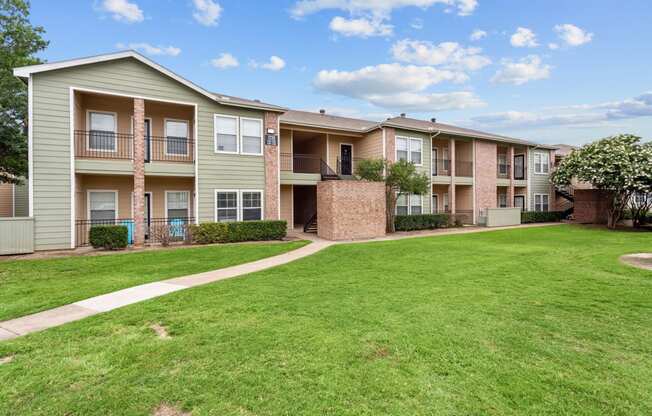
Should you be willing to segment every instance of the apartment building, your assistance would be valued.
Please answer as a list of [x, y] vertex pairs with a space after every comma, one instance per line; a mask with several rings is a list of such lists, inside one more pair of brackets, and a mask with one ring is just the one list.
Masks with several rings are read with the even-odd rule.
[[363, 159], [384, 158], [390, 161], [408, 159], [433, 180], [428, 195], [400, 195], [397, 213], [402, 214], [447, 212], [474, 224], [486, 208], [518, 206], [529, 210], [553, 210], [554, 193], [547, 179], [554, 160], [554, 148], [525, 141], [402, 116], [379, 122], [332, 116], [324, 111], [317, 113], [290, 110], [276, 105], [209, 92], [132, 50], [93, 57], [17, 68], [13, 72], [27, 83], [29, 94], [29, 143], [28, 214], [33, 220], [35, 250], [73, 248], [88, 243], [88, 230], [92, 224], [113, 223], [128, 225], [132, 242], [138, 246], [150, 239], [157, 223], [177, 225], [213, 221], [242, 221], [262, 219], [283, 219], [296, 228], [316, 222], [318, 183], [333, 180], [353, 180], [357, 163]]

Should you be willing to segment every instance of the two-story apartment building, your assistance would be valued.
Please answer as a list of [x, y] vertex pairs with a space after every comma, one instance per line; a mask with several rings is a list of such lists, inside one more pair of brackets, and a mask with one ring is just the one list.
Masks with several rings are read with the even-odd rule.
[[241, 221], [261, 219], [287, 219], [289, 226], [303, 226], [316, 216], [317, 182], [334, 179], [353, 180], [357, 162], [364, 158], [408, 159], [433, 179], [429, 195], [404, 195], [399, 200], [398, 213], [450, 212], [473, 224], [485, 208], [518, 206], [532, 210], [552, 210], [553, 194], [547, 179], [554, 156], [554, 148], [510, 138], [402, 116], [379, 122], [290, 110], [279, 106], [210, 92], [133, 51], [125, 52], [19, 68], [13, 72], [27, 83], [29, 94], [29, 144], [28, 215], [34, 218], [34, 241], [36, 250], [70, 248], [87, 244], [90, 225], [106, 223], [128, 225], [132, 242], [139, 245], [152, 238], [157, 224], [179, 225], [178, 237], [182, 236], [184, 224], [213, 221]]

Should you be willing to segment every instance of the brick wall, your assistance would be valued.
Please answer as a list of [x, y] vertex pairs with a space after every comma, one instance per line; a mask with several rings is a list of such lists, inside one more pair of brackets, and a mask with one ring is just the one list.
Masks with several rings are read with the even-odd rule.
[[133, 130], [134, 164], [133, 208], [135, 228], [134, 233], [134, 246], [143, 246], [145, 237], [144, 211], [145, 171], [144, 163], [145, 153], [144, 128], [145, 106], [144, 100], [136, 97], [134, 101]]
[[476, 214], [481, 210], [488, 208], [495, 208], [497, 205], [496, 195], [497, 171], [497, 147], [496, 143], [477, 140], [475, 141], [476, 151], [475, 175], [476, 195]]
[[584, 190], [576, 189], [574, 193], [575, 200], [574, 203], [574, 217], [576, 222], [583, 223], [597, 223], [602, 224], [607, 223], [608, 216], [607, 212], [611, 203], [611, 195], [608, 191], [596, 190]]
[[377, 182], [353, 181], [322, 181], [317, 184], [317, 199], [318, 233], [319, 237], [331, 240], [349, 240], [381, 237], [385, 235], [386, 215], [385, 187], [383, 183]]
[[[265, 177], [264, 214], [264, 219], [273, 220], [279, 219], [280, 212], [279, 211], [280, 194], [279, 161], [279, 146], [269, 145], [264, 144]], [[273, 129], [280, 138], [280, 134], [278, 122], [278, 113], [265, 112], [264, 133], [265, 135], [268, 129]]]

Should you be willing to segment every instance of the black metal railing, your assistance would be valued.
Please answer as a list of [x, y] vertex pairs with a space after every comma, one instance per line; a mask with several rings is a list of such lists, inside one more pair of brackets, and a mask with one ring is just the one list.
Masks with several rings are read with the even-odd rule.
[[89, 220], [76, 220], [76, 246], [81, 247], [90, 245], [90, 229], [95, 226], [118, 225], [125, 225], [128, 229], [128, 239], [129, 245], [133, 243], [133, 239], [135, 227], [135, 223], [133, 219], [129, 218], [125, 218], [121, 219]]
[[473, 162], [471, 161], [459, 160], [455, 160], [455, 176], [464, 177], [473, 177]]
[[432, 159], [432, 176], [450, 176], [451, 172], [451, 163], [450, 159]]
[[320, 159], [320, 172], [322, 180], [329, 179], [339, 179], [339, 175], [322, 159]]
[[292, 154], [292, 164], [293, 172], [298, 173], [312, 173], [317, 174], [321, 172], [320, 168], [321, 162], [321, 158], [319, 155], [305, 154]]
[[348, 172], [343, 172], [343, 164], [341, 158], [337, 157], [337, 174], [342, 175], [353, 175], [356, 173], [359, 161], [363, 159], [360, 158], [352, 158], [350, 162], [350, 173]]
[[[195, 222], [193, 217], [181, 217], [177, 218], [154, 218], [145, 220], [145, 241], [151, 243], [190, 242], [191, 237], [189, 227]], [[90, 245], [90, 229], [95, 226], [116, 225], [121, 225], [127, 227], [128, 231], [128, 244], [133, 244], [135, 236], [135, 220], [131, 218], [122, 218], [124, 219], [90, 220], [76, 220], [76, 246], [81, 247]]]
[[[75, 138], [75, 157], [86, 159], [103, 159], [134, 160], [134, 136], [130, 134], [117, 133], [102, 131], [96, 131], [76, 130], [74, 134]], [[146, 162], [157, 161], [190, 163], [194, 161], [195, 144], [193, 138], [173, 137], [147, 136], [145, 140], [144, 158]]]

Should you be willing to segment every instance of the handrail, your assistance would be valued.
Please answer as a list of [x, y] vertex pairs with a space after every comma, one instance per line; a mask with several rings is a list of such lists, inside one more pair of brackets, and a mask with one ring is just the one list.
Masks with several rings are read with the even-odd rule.
[[338, 174], [322, 159], [320, 159], [320, 172], [323, 180], [326, 178], [332, 178], [336, 177], [339, 178]]
[[317, 217], [317, 213], [315, 212], [304, 225], [303, 230], [304, 232], [308, 232], [308, 228], [309, 229], [311, 224], [316, 221]]

